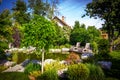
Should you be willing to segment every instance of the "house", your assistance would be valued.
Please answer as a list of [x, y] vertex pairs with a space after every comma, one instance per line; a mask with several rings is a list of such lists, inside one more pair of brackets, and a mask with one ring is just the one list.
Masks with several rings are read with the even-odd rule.
[[59, 25], [57, 26], [59, 26], [63, 28], [65, 26], [69, 28], [72, 28], [65, 22], [65, 18], [66, 17], [62, 16], [62, 19], [61, 19], [56, 16], [52, 19]]
[[100, 31], [101, 35], [103, 39], [108, 39], [108, 35], [105, 31], [101, 30]]

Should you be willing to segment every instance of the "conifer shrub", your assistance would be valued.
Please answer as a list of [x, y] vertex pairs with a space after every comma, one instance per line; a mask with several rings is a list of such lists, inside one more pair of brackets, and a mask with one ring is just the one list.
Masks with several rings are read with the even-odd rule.
[[58, 76], [57, 71], [56, 69], [51, 69], [44, 71], [43, 75], [42, 73], [40, 77], [38, 77], [38, 80], [58, 80]]
[[89, 63], [87, 64], [86, 65], [89, 70], [89, 76], [87, 80], [104, 80], [104, 73], [101, 68], [102, 67], [96, 66], [98, 65], [90, 64]]
[[32, 72], [36, 71], [40, 71], [41, 69], [41, 65], [39, 64], [34, 63], [30, 62], [25, 68], [24, 73], [26, 74], [30, 74], [28, 75], [32, 74]]
[[89, 76], [89, 70], [86, 66], [85, 64], [72, 64], [74, 65], [70, 65], [68, 68], [67, 73], [69, 80], [87, 80], [87, 79]]

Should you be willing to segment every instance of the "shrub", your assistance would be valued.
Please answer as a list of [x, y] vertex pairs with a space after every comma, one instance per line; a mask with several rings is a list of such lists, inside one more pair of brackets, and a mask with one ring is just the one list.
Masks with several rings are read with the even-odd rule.
[[6, 56], [4, 51], [0, 49], [0, 60], [6, 59]]
[[69, 62], [72, 64], [76, 63], [80, 60], [80, 56], [77, 54], [73, 52], [69, 54], [67, 60]]
[[110, 55], [112, 58], [113, 59], [120, 60], [120, 51], [114, 51], [110, 53]]
[[17, 52], [12, 53], [12, 61], [13, 61], [19, 64], [28, 58], [28, 55], [25, 53], [19, 52], [15, 51]]
[[119, 79], [108, 77], [110, 78], [106, 78], [105, 80], [117, 80]]
[[0, 72], [4, 71], [6, 68], [4, 65], [0, 65]]
[[58, 76], [57, 71], [56, 69], [48, 69], [50, 70], [46, 70], [39, 78], [38, 76], [38, 80], [58, 80]]
[[12, 61], [17, 63], [18, 61], [18, 53], [13, 53], [12, 56]]
[[99, 52], [97, 53], [102, 54], [108, 54], [110, 52], [109, 47], [109, 41], [105, 39], [101, 39], [98, 43], [98, 48]]
[[40, 71], [41, 67], [41, 65], [39, 64], [33, 63], [29, 63], [25, 68], [24, 73], [29, 74], [29, 75], [32, 74], [33, 71]]
[[65, 65], [60, 63], [59, 61], [54, 61], [56, 62], [53, 62], [49, 64], [45, 64], [44, 68], [45, 66], [45, 70], [54, 69], [58, 70], [66, 68], [66, 66]]
[[110, 61], [112, 62], [112, 66], [110, 70], [104, 70], [104, 71], [106, 75], [106, 76], [111, 77], [117, 78], [120, 79], [120, 63], [119, 65], [120, 61], [120, 51], [114, 51], [110, 53], [111, 58]]
[[86, 64], [86, 65], [89, 70], [90, 71], [89, 76], [87, 80], [103, 80], [104, 78], [104, 74], [102, 70], [99, 66], [92, 64]]
[[68, 67], [67, 75], [68, 73], [68, 78], [71, 80], [87, 80], [87, 79], [89, 76], [89, 70], [86, 66], [85, 64], [75, 64]]
[[34, 53], [28, 54], [30, 60], [35, 60], [33, 59], [40, 60], [41, 60], [42, 56], [41, 58], [41, 54], [37, 55], [39, 54], [35, 54], [38, 52]]
[[92, 49], [94, 53], [98, 53], [98, 45], [94, 40], [91, 44]]

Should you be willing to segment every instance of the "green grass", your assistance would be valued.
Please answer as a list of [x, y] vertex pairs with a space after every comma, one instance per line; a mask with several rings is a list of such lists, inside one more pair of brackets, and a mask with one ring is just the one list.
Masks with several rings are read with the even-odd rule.
[[4, 73], [0, 73], [0, 80], [29, 80], [28, 75], [25, 74], [21, 72], [6, 72]]

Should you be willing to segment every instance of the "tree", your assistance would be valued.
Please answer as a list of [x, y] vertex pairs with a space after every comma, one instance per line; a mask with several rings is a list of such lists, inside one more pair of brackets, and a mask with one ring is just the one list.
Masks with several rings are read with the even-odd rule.
[[[59, 4], [59, 0], [50, 0], [50, 4], [49, 2], [50, 6], [48, 10], [48, 18], [53, 19], [54, 16], [60, 13], [59, 12], [57, 9], [58, 8], [57, 5]], [[49, 0], [46, 0], [46, 4], [48, 1]]]
[[31, 46], [31, 45], [36, 47], [38, 51], [39, 50], [42, 50], [42, 68], [41, 66], [42, 74], [44, 69], [43, 68], [44, 54], [44, 48], [45, 50], [49, 49], [50, 46], [53, 45], [53, 40], [55, 39], [54, 37], [56, 36], [55, 32], [55, 28], [53, 24], [49, 21], [43, 17], [41, 16], [35, 15], [33, 19], [28, 23], [24, 25], [22, 30], [23, 30], [24, 35], [23, 44], [25, 46]]
[[15, 47], [19, 48], [20, 46], [21, 39], [21, 35], [22, 35], [19, 29], [20, 28], [20, 24], [18, 22], [14, 22], [14, 25], [12, 27], [13, 32], [12, 30], [13, 33], [12, 34], [13, 39], [12, 46]]
[[22, 31], [24, 33], [24, 37], [22, 41], [23, 41], [23, 46], [30, 46], [31, 45], [37, 47], [38, 49], [42, 49], [43, 48], [48, 49], [50, 46], [51, 45], [53, 44], [54, 37], [56, 36], [55, 33], [56, 33], [55, 29], [54, 24], [53, 24], [49, 21], [43, 17], [41, 16], [35, 15], [33, 19], [28, 23], [27, 23], [23, 26]]
[[5, 10], [1, 13], [0, 14], [0, 53], [3, 52], [4, 49], [8, 48], [8, 44], [12, 39], [12, 35], [11, 37], [12, 31], [11, 24], [12, 26], [11, 22], [10, 18], [11, 19], [9, 10], [5, 9], [7, 10]]
[[100, 37], [100, 31], [95, 28], [95, 26], [88, 26], [87, 30], [89, 34], [90, 38], [90, 42], [97, 41], [98, 41], [98, 40]]
[[14, 47], [20, 47], [20, 42], [21, 40], [20, 35], [21, 37], [20, 33], [19, 26], [23, 24], [28, 23], [30, 20], [30, 16], [28, 12], [27, 14], [27, 6], [25, 2], [23, 1], [25, 0], [17, 0], [14, 4], [13, 9], [12, 7], [13, 13], [12, 12], [13, 20], [13, 34], [12, 35], [13, 39], [13, 43], [12, 43]]
[[0, 6], [2, 2], [2, 1], [3, 0], [0, 0]]
[[28, 7], [32, 10], [33, 14], [41, 15], [42, 16], [46, 16], [50, 19], [52, 19], [54, 15], [55, 11], [56, 13], [57, 4], [59, 3], [58, 0], [48, 0], [50, 1], [46, 0], [47, 1], [39, 0], [28, 0]]
[[[87, 4], [86, 9], [85, 8], [86, 14], [84, 15], [87, 15], [91, 17], [97, 18], [98, 17], [104, 20], [105, 22], [103, 26], [103, 29], [107, 30], [108, 35], [109, 39], [110, 50], [111, 49], [112, 51], [112, 46], [113, 46], [112, 44], [116, 38], [117, 39], [120, 35], [120, 19], [119, 21], [120, 13], [119, 9], [120, 10], [119, 8], [120, 6], [119, 3], [120, 5], [120, 0], [93, 0], [91, 3]], [[115, 34], [117, 31], [117, 35]]]
[[19, 24], [23, 24], [29, 22], [30, 18], [30, 17], [29, 13], [27, 13], [27, 7], [25, 2], [23, 1], [25, 0], [17, 0], [15, 3], [13, 8], [11, 9], [15, 12], [13, 12], [13, 17], [16, 23], [17, 21]]
[[62, 28], [56, 24], [55, 25], [55, 30], [57, 35], [54, 37], [54, 46], [58, 46], [63, 45], [68, 42], [68, 41], [64, 33], [63, 28]]
[[90, 42], [89, 36], [87, 31], [85, 27], [86, 26], [82, 24], [81, 26], [79, 23], [79, 21], [77, 21], [76, 20], [75, 25], [72, 31], [71, 32], [70, 38], [70, 42], [73, 46], [74, 45], [78, 42], [81, 42], [81, 45], [85, 45], [85, 43]]
[[28, 9], [29, 7], [32, 11], [33, 9], [33, 14], [41, 15], [42, 16], [46, 14], [45, 9], [46, 9], [45, 4], [42, 0], [28, 0]]
[[98, 52], [98, 43], [97, 45], [98, 42], [101, 38], [100, 31], [99, 30], [94, 27], [96, 26], [88, 26], [87, 30], [89, 37], [90, 42], [92, 49], [93, 52], [96, 53]]

